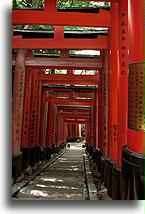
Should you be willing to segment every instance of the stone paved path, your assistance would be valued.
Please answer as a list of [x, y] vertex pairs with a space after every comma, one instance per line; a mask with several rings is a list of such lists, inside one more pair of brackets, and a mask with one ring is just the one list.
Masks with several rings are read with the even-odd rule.
[[15, 196], [14, 200], [87, 200], [88, 198], [87, 190], [85, 182], [85, 173], [84, 166], [83, 153], [82, 144], [80, 143], [70, 143], [71, 147], [55, 162], [46, 169], [38, 176], [25, 187], [22, 188], [19, 193]]

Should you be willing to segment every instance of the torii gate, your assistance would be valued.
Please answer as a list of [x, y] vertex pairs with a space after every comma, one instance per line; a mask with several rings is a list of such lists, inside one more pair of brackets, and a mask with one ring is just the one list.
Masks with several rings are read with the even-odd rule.
[[[38, 139], [36, 132], [38, 122], [37, 117], [40, 111], [40, 105], [37, 106], [38, 114], [35, 114], [36, 102], [34, 102], [30, 110], [30, 96], [34, 101], [38, 100], [37, 94], [41, 95], [41, 86], [38, 93], [38, 89], [37, 72], [30, 70], [26, 73], [25, 58], [28, 54], [27, 49], [67, 49], [71, 50], [80, 49], [101, 49], [105, 51], [103, 65], [106, 78], [104, 82], [104, 73], [101, 71], [102, 81], [100, 78], [99, 95], [98, 100], [99, 104], [98, 115], [99, 124], [105, 124], [100, 126], [98, 132], [99, 138], [98, 147], [103, 154], [103, 160], [108, 177], [107, 183], [108, 193], [113, 199], [143, 199], [143, 195], [142, 191], [143, 187], [144, 133], [144, 109], [143, 105], [144, 101], [144, 78], [143, 29], [144, 21], [143, 0], [138, 1], [130, 0], [111, 0], [111, 11], [103, 11], [102, 8], [98, 14], [73, 13], [65, 12], [58, 12], [56, 6], [56, 0], [51, 1], [45, 0], [45, 6], [44, 11], [26, 10], [13, 10], [13, 14], [12, 21], [13, 25], [20, 24], [39, 24], [52, 25], [56, 26], [55, 31], [54, 39], [23, 39], [19, 36], [13, 37], [13, 48], [18, 50], [15, 65], [15, 71], [13, 97], [13, 165], [15, 175], [19, 175], [21, 171], [21, 156], [20, 147], [22, 127], [22, 119], [24, 91], [25, 73], [28, 82], [28, 86], [33, 85], [31, 89], [27, 86], [26, 91], [28, 96], [24, 96], [27, 101], [27, 105], [31, 112], [31, 117], [24, 121], [32, 123], [32, 130], [35, 134], [34, 138], [31, 137], [30, 144], [33, 145], [34, 139]], [[63, 26], [82, 26], [105, 27], [109, 27], [109, 33], [108, 37], [100, 37], [97, 39], [63, 39]], [[101, 99], [108, 94], [108, 103], [103, 111], [101, 107], [105, 102]], [[107, 123], [107, 140], [104, 145], [104, 140], [106, 134], [103, 130]], [[108, 82], [108, 89], [105, 93], [102, 86]], [[128, 89], [128, 62], [129, 64], [129, 92]], [[108, 67], [106, 63], [107, 53], [109, 58]], [[108, 108], [108, 120], [105, 119], [107, 110]], [[123, 175], [123, 182], [121, 187], [120, 182]], [[106, 153], [105, 147], [107, 142], [108, 148]], [[133, 193], [128, 190], [135, 188]], [[112, 174], [115, 179], [111, 180]], [[108, 49], [108, 53], [104, 50]], [[128, 100], [128, 93], [129, 95], [129, 103]], [[105, 112], [102, 117], [102, 112]]]

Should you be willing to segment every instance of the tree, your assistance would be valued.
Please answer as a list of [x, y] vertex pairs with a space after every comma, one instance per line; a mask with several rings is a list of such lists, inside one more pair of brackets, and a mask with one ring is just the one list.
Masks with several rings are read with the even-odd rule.
[[[62, 0], [58, 0], [58, 6], [59, 8], [72, 7], [95, 7], [106, 6], [106, 7], [110, 6], [110, 3], [108, 2], [103, 2], [105, 3], [101, 2], [102, 3], [98, 2], [94, 2], [88, 1], [84, 2], [80, 1], [76, 1]], [[27, 7], [36, 8], [43, 8], [44, 6], [44, 0], [12, 0], [13, 4], [12, 3], [14, 9], [15, 8], [22, 8], [26, 7], [27, 9]]]

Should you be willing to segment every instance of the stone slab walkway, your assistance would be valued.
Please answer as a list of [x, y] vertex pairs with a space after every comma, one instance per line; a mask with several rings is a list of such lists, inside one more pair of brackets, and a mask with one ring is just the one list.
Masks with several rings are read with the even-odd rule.
[[82, 144], [80, 143], [70, 143], [70, 148], [68, 148], [66, 152], [47, 168], [38, 176], [31, 181], [29, 183], [27, 186], [22, 188], [19, 193], [15, 196], [14, 200], [88, 200], [89, 198], [87, 190], [85, 175], [84, 162]]

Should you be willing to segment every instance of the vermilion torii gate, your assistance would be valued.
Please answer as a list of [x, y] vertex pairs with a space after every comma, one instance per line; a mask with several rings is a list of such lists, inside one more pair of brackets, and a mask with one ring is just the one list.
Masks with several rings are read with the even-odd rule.
[[[111, 4], [110, 11], [102, 9], [97, 13], [71, 12], [57, 11], [56, 0], [45, 0], [45, 5], [44, 10], [13, 10], [12, 15], [12, 25], [33, 25], [37, 24], [46, 25], [55, 25], [54, 38], [22, 38], [22, 35], [12, 37], [13, 49], [17, 50], [17, 55], [13, 57], [13, 66], [15, 70], [13, 92], [13, 177], [19, 177], [22, 170], [29, 166], [33, 167], [40, 159], [38, 155], [46, 150], [46, 158], [50, 158], [51, 145], [63, 142], [65, 138], [64, 131], [67, 120], [73, 119], [76, 115], [65, 117], [57, 113], [58, 105], [76, 105], [89, 106], [89, 120], [83, 116], [74, 119], [84, 119], [87, 125], [87, 140], [96, 154], [98, 167], [104, 175], [104, 181], [107, 188], [109, 196], [115, 199], [144, 199], [143, 193], [144, 131], [144, 65], [143, 41], [144, 11], [143, 0], [138, 1], [130, 0], [110, 0]], [[55, 96], [49, 97], [49, 90], [43, 88], [44, 85], [53, 84], [98, 85], [98, 90], [92, 99], [75, 99], [71, 93], [68, 99], [55, 98]], [[64, 37], [64, 26], [81, 26], [104, 27], [108, 28], [108, 36], [99, 36], [95, 39], [68, 39]], [[73, 59], [69, 57], [68, 50], [91, 50], [101, 50], [101, 57], [83, 59], [81, 58]], [[36, 58], [33, 54], [34, 49], [61, 50], [60, 58], [56, 59], [48, 58]], [[74, 75], [72, 71], [75, 69], [91, 69], [100, 71], [93, 76], [89, 75]], [[62, 69], [67, 69], [67, 74], [63, 75], [53, 74], [46, 74], [41, 70], [46, 68], [53, 69], [57, 68]], [[58, 132], [56, 132], [56, 126], [52, 125], [56, 123]]]

